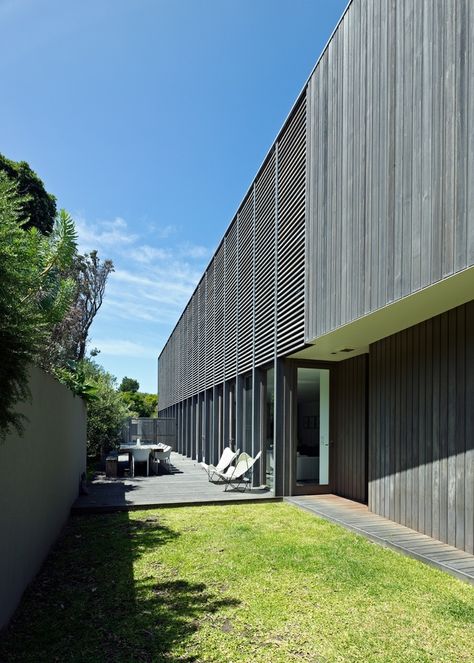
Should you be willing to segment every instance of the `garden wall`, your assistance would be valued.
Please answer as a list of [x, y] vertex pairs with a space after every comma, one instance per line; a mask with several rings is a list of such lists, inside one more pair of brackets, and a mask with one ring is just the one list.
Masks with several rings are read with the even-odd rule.
[[0, 446], [0, 628], [4, 627], [17, 606], [26, 587], [35, 576], [68, 517], [71, 506], [78, 494], [80, 478], [86, 467], [86, 410], [82, 399], [73, 395], [68, 389], [38, 368], [32, 366], [30, 376], [31, 403], [22, 403], [20, 410], [28, 419], [23, 437], [11, 433]]

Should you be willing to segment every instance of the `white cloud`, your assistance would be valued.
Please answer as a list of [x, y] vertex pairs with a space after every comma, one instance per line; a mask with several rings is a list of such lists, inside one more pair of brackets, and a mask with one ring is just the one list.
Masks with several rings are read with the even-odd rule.
[[176, 226], [172, 224], [167, 224], [169, 225], [163, 226], [158, 228], [156, 232], [159, 239], [166, 239], [170, 237], [171, 236], [176, 234], [178, 230]]
[[118, 298], [118, 293], [108, 293], [107, 297], [104, 304], [104, 313], [110, 319], [114, 320], [119, 317], [122, 320], [138, 322], [139, 321], [154, 323], [156, 320], [157, 315], [156, 310], [136, 302], [130, 297], [125, 297]]
[[89, 224], [81, 215], [75, 215], [74, 219], [79, 239], [79, 248], [81, 252], [90, 251], [94, 249], [116, 249], [134, 244], [138, 238], [138, 235], [129, 232], [126, 221], [120, 217], [110, 220], [101, 221], [94, 224]]
[[140, 263], [152, 263], [152, 262], [168, 260], [172, 257], [172, 252], [166, 249], [153, 247], [148, 245], [142, 245], [132, 249], [129, 253], [130, 257]]
[[139, 343], [122, 339], [109, 340], [111, 339], [98, 339], [94, 339], [93, 345], [97, 347], [100, 350], [100, 354], [112, 356], [143, 358], [151, 358], [156, 359], [158, 353], [156, 348], [145, 346]]
[[209, 248], [201, 245], [197, 245], [185, 244], [180, 247], [180, 252], [182, 256], [190, 258], [199, 259], [209, 258], [211, 253]]
[[91, 223], [81, 214], [76, 214], [75, 219], [79, 237], [79, 248], [82, 252], [97, 249], [101, 259], [111, 258], [116, 270], [109, 276], [103, 306], [93, 325], [91, 345], [99, 348], [104, 356], [112, 356], [115, 363], [127, 358], [156, 358], [160, 350], [195, 288], [211, 254], [211, 250], [203, 245], [186, 242], [178, 235], [174, 226], [166, 226], [153, 232], [145, 225], [131, 231], [129, 223], [121, 217]]

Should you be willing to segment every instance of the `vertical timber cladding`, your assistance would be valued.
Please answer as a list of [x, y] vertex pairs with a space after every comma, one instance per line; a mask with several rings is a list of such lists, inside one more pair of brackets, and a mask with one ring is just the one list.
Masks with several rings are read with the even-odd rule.
[[379, 514], [471, 553], [474, 547], [474, 301], [377, 342], [371, 346], [369, 364], [369, 508]]
[[308, 148], [307, 340], [311, 340], [474, 264], [474, 198], [474, 18], [472, 0], [407, 0], [387, 1], [353, 0], [313, 73], [308, 86], [309, 143]]
[[335, 364], [331, 373], [333, 401], [330, 412], [333, 416], [332, 433], [335, 444], [334, 483], [336, 493], [344, 497], [367, 503], [367, 444], [368, 440], [367, 421], [367, 391], [368, 355], [364, 354]]

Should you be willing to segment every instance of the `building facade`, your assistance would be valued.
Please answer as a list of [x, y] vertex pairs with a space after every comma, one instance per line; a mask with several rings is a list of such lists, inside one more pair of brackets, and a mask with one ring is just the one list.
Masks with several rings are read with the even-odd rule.
[[468, 0], [353, 0], [346, 10], [159, 357], [159, 415], [177, 418], [177, 450], [195, 459], [215, 462], [226, 445], [262, 455], [253, 481], [270, 486], [277, 495], [330, 492], [367, 503], [373, 511], [467, 551], [474, 552], [474, 8]]

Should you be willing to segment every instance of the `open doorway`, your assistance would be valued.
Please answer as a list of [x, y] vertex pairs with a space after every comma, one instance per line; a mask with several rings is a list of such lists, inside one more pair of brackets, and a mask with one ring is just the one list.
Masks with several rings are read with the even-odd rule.
[[302, 367], [297, 367], [297, 374], [295, 444], [296, 459], [294, 475], [295, 479], [294, 494], [309, 492], [318, 492], [329, 485], [330, 457], [329, 414], [330, 408], [329, 383], [330, 369]]

